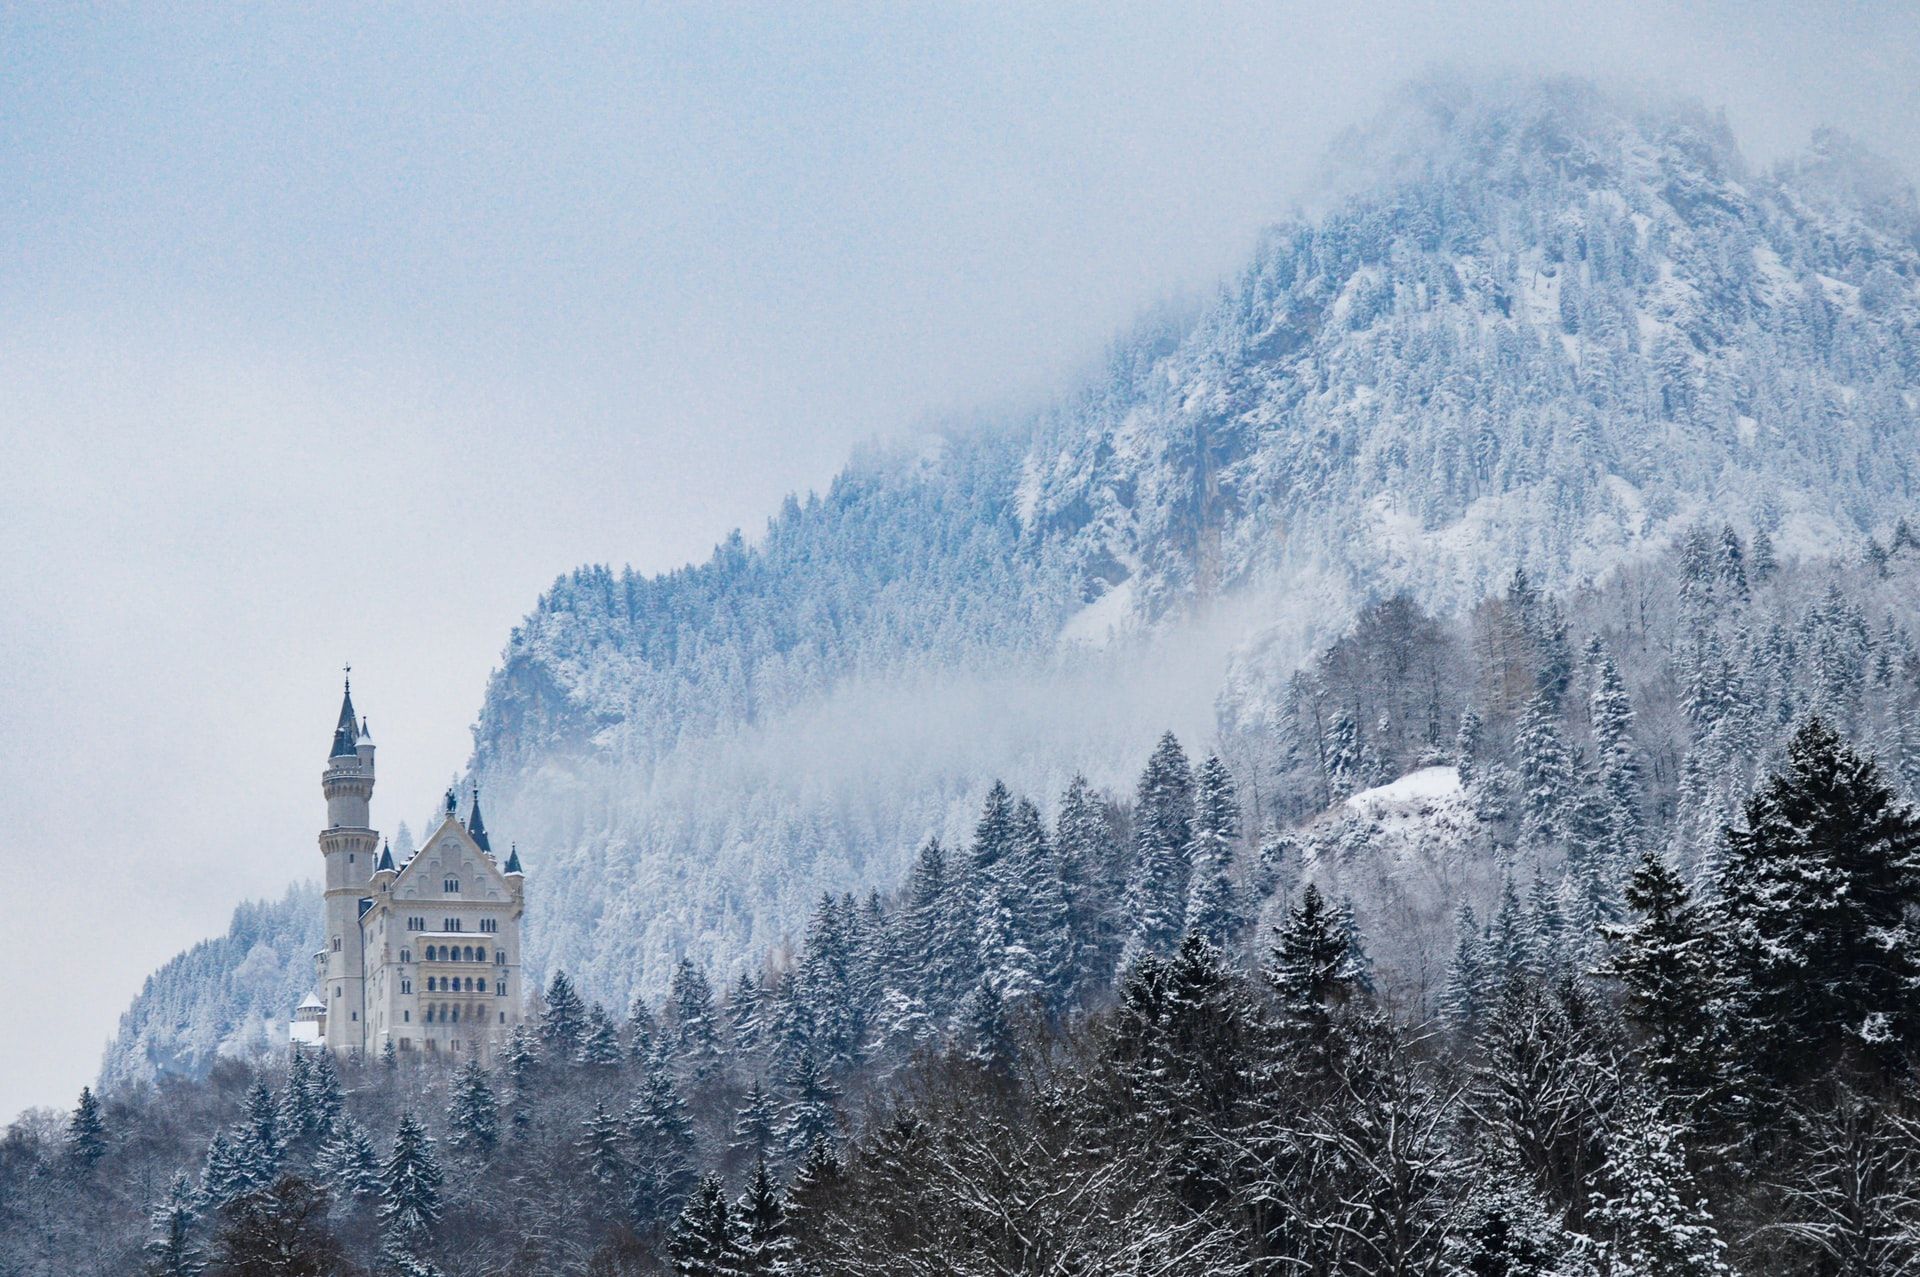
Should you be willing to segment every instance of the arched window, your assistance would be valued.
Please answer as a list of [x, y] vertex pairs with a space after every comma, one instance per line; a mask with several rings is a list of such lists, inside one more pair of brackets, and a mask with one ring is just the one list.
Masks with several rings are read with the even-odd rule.
[[459, 1011], [460, 1009], [458, 1004], [451, 1005], [451, 1021], [455, 1023], [459, 1023]]
[[424, 949], [425, 960], [429, 962], [435, 961], [436, 947], [431, 944]]
[[429, 1004], [424, 1010], [424, 1020], [428, 1023], [433, 1023], [435, 1019], [435, 1005]]
[[478, 991], [484, 994], [487, 990], [487, 980], [483, 977], [478, 980]]
[[505, 950], [499, 950], [495, 952], [495, 961], [496, 965], [506, 965], [507, 957]]
[[402, 948], [399, 952], [399, 961], [402, 963], [409, 963], [412, 961], [410, 949]]
[[475, 952], [473, 948], [469, 946], [464, 950], [464, 959], [470, 961], [475, 959]]

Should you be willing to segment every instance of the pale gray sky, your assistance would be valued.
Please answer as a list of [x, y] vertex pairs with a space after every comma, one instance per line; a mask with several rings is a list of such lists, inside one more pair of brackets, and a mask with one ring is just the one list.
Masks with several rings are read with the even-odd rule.
[[71, 1102], [144, 974], [187, 944], [223, 929], [233, 903], [314, 874], [319, 771], [345, 659], [381, 747], [380, 824], [419, 814], [463, 761], [485, 678], [510, 628], [554, 576], [585, 560], [667, 568], [697, 557], [735, 525], [756, 529], [786, 491], [824, 483], [853, 442], [940, 414], [1029, 397], [1077, 370], [1128, 317], [1169, 291], [1203, 286], [1239, 261], [1259, 225], [1285, 208], [1329, 137], [1431, 63], [1640, 77], [1723, 106], [1753, 155], [1777, 157], [1822, 122], [1841, 126], [1915, 171], [1920, 151], [1920, 13], [1914, 5], [1745, 3], [1113, 6], [638, 7], [260, 7], [0, 11], [0, 870], [0, 1120], [28, 1104]]

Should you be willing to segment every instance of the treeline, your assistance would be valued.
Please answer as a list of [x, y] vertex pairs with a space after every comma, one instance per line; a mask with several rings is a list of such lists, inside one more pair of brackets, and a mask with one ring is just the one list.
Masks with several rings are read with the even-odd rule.
[[[1905, 764], [1917, 665], [1898, 609], [1912, 595], [1911, 535], [1851, 565], [1777, 565], [1764, 539], [1701, 530], [1676, 553], [1563, 602], [1520, 577], [1457, 625], [1386, 600], [1297, 682], [1286, 721], [1257, 751], [1232, 738], [1196, 765], [1171, 735], [1157, 743], [1128, 803], [1075, 780], [1047, 815], [996, 783], [965, 845], [926, 844], [894, 893], [821, 898], [797, 946], [722, 984], [683, 960], [664, 1001], [608, 1010], [559, 974], [495, 1067], [443, 1071], [408, 1058], [227, 1060], [207, 1078], [86, 1095], [72, 1115], [28, 1114], [0, 1142], [0, 1274], [376, 1272], [473, 1274], [658, 1272], [1679, 1273], [1896, 1273], [1918, 1263], [1910, 1146], [1916, 848]], [[1446, 823], [1406, 810], [1381, 822], [1343, 798], [1424, 765], [1454, 768]], [[1472, 869], [1410, 922], [1386, 903], [1420, 870], [1404, 849]], [[1420, 930], [1439, 933], [1442, 978], [1417, 981], [1401, 956]], [[1712, 793], [1740, 799], [1713, 829], [1696, 812]]]
[[[1483, 932], [1470, 998], [1441, 1023], [1405, 1015], [1372, 987], [1355, 922], [1309, 882], [1242, 963], [1206, 934], [1207, 876], [1188, 873], [1187, 918], [1165, 944], [1157, 938], [1154, 804], [1187, 817], [1189, 849], [1209, 838], [1203, 782], [1184, 792], [1177, 745], [1162, 741], [1140, 784], [1131, 883], [1099, 910], [1060, 873], [1069, 812], [1110, 856], [1113, 815], [1082, 794], [1052, 830], [997, 788], [960, 870], [932, 845], [895, 901], [824, 901], [798, 957], [764, 982], [746, 978], [717, 998], [697, 968], [682, 965], [665, 1007], [636, 1006], [622, 1024], [558, 976], [494, 1070], [297, 1055], [102, 1102], [88, 1092], [62, 1126], [16, 1126], [0, 1149], [7, 1273], [766, 1273], [1885, 1274], [1920, 1266], [1920, 1180], [1912, 1063], [1920, 1035], [1920, 821], [1869, 760], [1818, 718], [1804, 722], [1721, 846], [1714, 875], [1690, 888], [1661, 853], [1643, 849], [1624, 889], [1625, 916], [1595, 938], [1596, 963], [1533, 924]], [[1007, 904], [1036, 863], [1060, 890], [1057, 910]], [[1117, 991], [1099, 978], [1106, 954], [1122, 964]], [[184, 1155], [212, 1128], [191, 1170]], [[134, 1221], [153, 1202], [144, 1242]]]

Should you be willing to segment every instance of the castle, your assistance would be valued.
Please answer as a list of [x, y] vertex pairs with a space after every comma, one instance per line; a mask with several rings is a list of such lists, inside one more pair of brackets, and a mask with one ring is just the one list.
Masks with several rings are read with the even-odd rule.
[[500, 865], [490, 846], [475, 788], [466, 819], [460, 819], [455, 793], [448, 791], [443, 815], [413, 856], [399, 865], [370, 824], [370, 801], [375, 779], [374, 745], [365, 721], [355, 713], [348, 681], [322, 780], [328, 820], [318, 839], [325, 866], [325, 945], [315, 957], [316, 987], [294, 1012], [289, 1038], [297, 1045], [322, 1046], [339, 1053], [421, 1052], [489, 1063], [523, 1017], [520, 929], [524, 908], [524, 876], [516, 849]]

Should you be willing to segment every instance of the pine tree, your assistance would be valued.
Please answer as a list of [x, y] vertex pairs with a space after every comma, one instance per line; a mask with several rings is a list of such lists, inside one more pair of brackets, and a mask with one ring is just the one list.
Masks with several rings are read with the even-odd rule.
[[612, 1018], [603, 1006], [596, 1002], [589, 1007], [576, 1061], [590, 1068], [608, 1070], [616, 1068], [622, 1063], [623, 1057], [618, 1030]]
[[148, 1277], [197, 1277], [206, 1267], [204, 1259], [192, 1240], [192, 1230], [197, 1217], [195, 1188], [184, 1173], [175, 1173], [166, 1196], [154, 1206], [149, 1218], [150, 1236], [144, 1248], [148, 1263], [146, 1270]]
[[1788, 768], [1770, 777], [1747, 805], [1745, 827], [1730, 830], [1720, 878], [1722, 912], [1739, 1025], [1768, 1076], [1785, 1081], [1818, 1071], [1842, 1052], [1860, 1048], [1888, 1060], [1910, 1051], [1920, 1030], [1915, 998], [1920, 986], [1920, 960], [1909, 926], [1910, 913], [1920, 901], [1920, 817], [1885, 784], [1875, 764], [1849, 747], [1817, 717], [1798, 730], [1789, 747]]
[[763, 1160], [774, 1147], [778, 1128], [778, 1117], [772, 1096], [757, 1076], [750, 1084], [741, 1106], [736, 1112], [733, 1130], [733, 1147], [751, 1154], [757, 1160]]
[[693, 1176], [694, 1134], [685, 1104], [667, 1072], [657, 1063], [648, 1068], [640, 1092], [626, 1112], [626, 1126], [634, 1163], [630, 1194], [632, 1213], [643, 1227], [666, 1223], [680, 1207]]
[[1565, 833], [1568, 813], [1575, 793], [1573, 764], [1562, 738], [1557, 704], [1544, 690], [1528, 702], [1522, 714], [1515, 736], [1517, 766], [1522, 788], [1522, 840], [1536, 847], [1553, 843]]
[[[316, 1130], [317, 1116], [313, 1103], [311, 1070], [312, 1064], [307, 1052], [296, 1045], [291, 1049], [287, 1076], [279, 1097], [278, 1127], [289, 1147], [301, 1145], [319, 1134]], [[323, 1050], [315, 1054], [332, 1054]]]
[[1364, 746], [1354, 720], [1350, 715], [1342, 714], [1335, 718], [1326, 735], [1324, 765], [1329, 798], [1337, 804], [1363, 787], [1368, 769]]
[[742, 971], [726, 997], [725, 1012], [729, 1043], [736, 1056], [749, 1055], [758, 1050], [761, 1043], [761, 1011], [762, 987], [751, 971]]
[[1002, 1071], [1011, 1064], [1016, 1054], [1013, 1029], [1007, 1004], [993, 982], [983, 979], [961, 1004], [955, 1015], [954, 1028], [965, 1056], [989, 1070]]
[[217, 1131], [210, 1141], [204, 1161], [199, 1187], [199, 1199], [204, 1208], [219, 1209], [251, 1189], [240, 1163], [233, 1138], [225, 1131]]
[[1013, 801], [1009, 790], [1003, 782], [995, 779], [983, 802], [982, 813], [977, 823], [971, 851], [970, 868], [973, 879], [981, 884], [994, 880], [998, 875], [1000, 863], [1012, 850], [1014, 837], [1013, 822]]
[[458, 1152], [477, 1159], [488, 1157], [497, 1145], [499, 1133], [497, 1100], [484, 1071], [476, 1060], [469, 1059], [460, 1069], [453, 1083], [448, 1112], [449, 1144]]
[[683, 1277], [731, 1277], [738, 1272], [739, 1247], [722, 1183], [717, 1175], [709, 1174], [702, 1178], [675, 1225], [669, 1243], [675, 1273]]
[[657, 1020], [643, 995], [636, 994], [631, 1003], [625, 1029], [625, 1037], [628, 1056], [634, 1061], [645, 1065], [653, 1062], [662, 1055], [664, 1045]]
[[1243, 909], [1231, 874], [1240, 832], [1240, 808], [1232, 777], [1217, 755], [1210, 755], [1198, 771], [1193, 837], [1189, 853], [1191, 873], [1185, 920], [1185, 932], [1198, 935], [1217, 946], [1224, 946], [1235, 939], [1245, 924]]
[[1731, 1271], [1723, 1260], [1724, 1247], [1687, 1170], [1678, 1125], [1663, 1118], [1655, 1104], [1644, 1097], [1630, 1096], [1615, 1113], [1608, 1137], [1603, 1180], [1610, 1188], [1595, 1195], [1593, 1215], [1604, 1239], [1604, 1254], [1612, 1271], [1668, 1277], [1718, 1277]]
[[1727, 1085], [1729, 1061], [1720, 1046], [1724, 1006], [1716, 956], [1705, 913], [1695, 904], [1685, 884], [1657, 852], [1648, 849], [1632, 875], [1626, 893], [1627, 904], [1639, 915], [1634, 923], [1607, 928], [1607, 936], [1618, 947], [1604, 970], [1624, 985], [1626, 1015], [1637, 1030], [1648, 1073], [1682, 1111], [1698, 1112], [1714, 1087]]
[[1176, 738], [1169, 731], [1159, 741], [1139, 782], [1134, 813], [1135, 865], [1126, 895], [1125, 913], [1132, 925], [1120, 959], [1125, 967], [1144, 957], [1172, 953], [1184, 929], [1189, 869], [1187, 855], [1192, 836], [1193, 784], [1189, 763]]
[[1479, 714], [1469, 707], [1461, 713], [1455, 740], [1455, 762], [1462, 787], [1470, 790], [1478, 779], [1484, 746], [1484, 724]]
[[1777, 574], [1778, 564], [1772, 539], [1764, 529], [1756, 532], [1751, 545], [1750, 564], [1750, 578], [1755, 585], [1764, 585]]
[[1023, 797], [1016, 805], [1013, 816], [1013, 843], [1003, 876], [1017, 940], [1030, 956], [1030, 968], [1037, 992], [1049, 1009], [1064, 1005], [1073, 977], [1071, 966], [1072, 941], [1067, 900], [1057, 870], [1055, 857], [1036, 805]]
[[1745, 553], [1737, 533], [1730, 523], [1723, 526], [1716, 549], [1714, 571], [1717, 583], [1733, 598], [1744, 600], [1748, 597], [1748, 579]]
[[440, 1188], [445, 1177], [433, 1149], [433, 1141], [411, 1112], [401, 1115], [392, 1152], [382, 1171], [383, 1199], [378, 1213], [387, 1241], [414, 1253], [430, 1238], [442, 1215]]
[[581, 1151], [588, 1173], [604, 1192], [618, 1193], [627, 1186], [631, 1171], [626, 1149], [626, 1136], [619, 1119], [610, 1113], [601, 1101], [596, 1100], [591, 1113], [585, 1121], [581, 1142]]
[[384, 1070], [390, 1073], [397, 1071], [398, 1065], [398, 1054], [396, 1045], [390, 1037], [383, 1045], [380, 1056], [381, 1063]]
[[1595, 688], [1588, 703], [1601, 786], [1608, 807], [1609, 841], [1616, 854], [1627, 854], [1638, 845], [1640, 830], [1641, 775], [1632, 737], [1634, 711], [1617, 666], [1610, 655], [1603, 655], [1596, 669]]
[[333, 1052], [324, 1050], [314, 1054], [309, 1073], [308, 1086], [308, 1104], [309, 1118], [305, 1133], [311, 1140], [324, 1141], [330, 1137], [344, 1113], [343, 1088]]
[[738, 1273], [743, 1277], [789, 1277], [800, 1272], [779, 1188], [762, 1159], [734, 1207], [739, 1247]]
[[1441, 1010], [1448, 1023], [1458, 1027], [1472, 1026], [1487, 1008], [1489, 983], [1486, 946], [1482, 931], [1471, 905], [1462, 902], [1456, 910], [1456, 937], [1455, 952], [1441, 1000]]
[[998, 881], [987, 885], [980, 895], [978, 907], [977, 943], [981, 959], [983, 985], [991, 987], [998, 1001], [1009, 1006], [1023, 1008], [1039, 1004], [1043, 1000], [1044, 988], [1034, 955], [1021, 940], [1014, 912], [1009, 903], [1011, 889]]
[[1323, 1024], [1329, 1011], [1344, 1003], [1353, 993], [1357, 974], [1353, 969], [1351, 940], [1343, 934], [1337, 912], [1330, 908], [1317, 886], [1309, 882], [1299, 904], [1290, 909], [1278, 931], [1265, 974], [1278, 995], [1284, 1012], [1293, 1020], [1307, 1024]]
[[811, 1054], [802, 1054], [788, 1083], [788, 1097], [780, 1111], [779, 1140], [789, 1157], [798, 1159], [817, 1143], [832, 1144], [838, 1137], [837, 1091], [830, 1080], [820, 1069]]
[[790, 1181], [786, 1202], [789, 1229], [803, 1250], [807, 1241], [818, 1239], [826, 1218], [838, 1201], [845, 1181], [844, 1169], [829, 1142], [822, 1140], [811, 1147]]
[[1570, 1277], [1580, 1269], [1562, 1266], [1575, 1244], [1531, 1182], [1508, 1167], [1496, 1165], [1474, 1169], [1459, 1226], [1450, 1238], [1450, 1272], [1465, 1277]]
[[384, 1191], [382, 1166], [374, 1145], [364, 1128], [350, 1117], [343, 1115], [315, 1159], [315, 1172], [335, 1202], [350, 1205], [378, 1199]]
[[1076, 992], [1111, 968], [1111, 929], [1098, 883], [1104, 880], [1104, 872], [1112, 859], [1111, 840], [1104, 815], [1086, 777], [1076, 772], [1062, 798], [1053, 841], [1057, 871], [1066, 905], [1070, 944], [1066, 962], [1070, 990]]
[[67, 1125], [65, 1137], [67, 1153], [72, 1162], [82, 1170], [90, 1170], [100, 1159], [107, 1150], [106, 1128], [100, 1105], [90, 1087], [83, 1087], [76, 1105]]
[[284, 1152], [278, 1121], [278, 1105], [274, 1095], [264, 1078], [259, 1078], [250, 1086], [245, 1100], [246, 1118], [234, 1147], [235, 1160], [246, 1191], [263, 1190], [277, 1179]]
[[586, 1030], [586, 1006], [565, 971], [558, 971], [551, 980], [545, 995], [545, 1007], [540, 1020], [539, 1033], [542, 1043], [557, 1060], [569, 1060], [576, 1056]]
[[704, 972], [689, 959], [683, 957], [670, 979], [669, 1002], [673, 1012], [674, 1048], [678, 1061], [696, 1077], [703, 1077], [710, 1073], [717, 1063], [719, 1039], [711, 986]]

